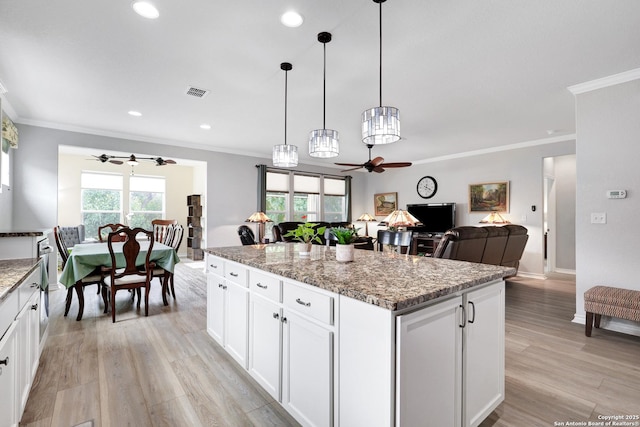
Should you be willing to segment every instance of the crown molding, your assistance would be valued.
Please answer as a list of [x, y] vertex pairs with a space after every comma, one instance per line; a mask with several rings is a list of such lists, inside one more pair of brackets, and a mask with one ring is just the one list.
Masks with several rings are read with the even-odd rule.
[[640, 68], [637, 68], [613, 75], [589, 81], [570, 86], [567, 88], [572, 94], [576, 95], [615, 85], [628, 82], [633, 80], [640, 79]]

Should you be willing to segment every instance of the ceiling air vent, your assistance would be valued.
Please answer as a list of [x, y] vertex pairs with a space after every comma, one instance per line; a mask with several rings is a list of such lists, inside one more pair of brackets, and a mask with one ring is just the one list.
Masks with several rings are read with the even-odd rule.
[[192, 96], [199, 98], [202, 98], [206, 96], [211, 91], [204, 89], [197, 88], [195, 87], [191, 86], [187, 88], [186, 93], [187, 95]]

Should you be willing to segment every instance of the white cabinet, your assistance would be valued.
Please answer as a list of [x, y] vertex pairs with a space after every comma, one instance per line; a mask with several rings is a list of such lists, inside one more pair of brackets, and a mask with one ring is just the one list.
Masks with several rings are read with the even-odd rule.
[[252, 293], [250, 304], [250, 337], [249, 372], [256, 381], [277, 401], [281, 401], [281, 363], [282, 331], [281, 322], [282, 310], [280, 304], [259, 294]]
[[[27, 402], [33, 379], [38, 366], [39, 358], [39, 335], [40, 317], [39, 306], [40, 296], [38, 291], [36, 291], [32, 285], [33, 276], [30, 276], [18, 289], [21, 302], [22, 308], [15, 320], [17, 337], [19, 337], [16, 343], [18, 400], [18, 413], [22, 414]], [[29, 299], [24, 298], [29, 295]]]
[[293, 417], [305, 426], [333, 426], [333, 332], [304, 318], [291, 310], [284, 310], [283, 315], [284, 332], [283, 337], [283, 389], [282, 404]]
[[504, 399], [504, 283], [500, 282], [462, 295], [415, 312], [397, 317], [396, 353], [397, 357], [396, 421], [398, 425], [419, 425], [478, 426]]
[[[232, 357], [247, 370], [248, 338], [248, 320], [249, 292], [247, 286], [247, 278], [246, 267], [226, 260], [223, 264], [214, 262], [215, 258], [208, 256], [207, 275], [207, 331], [215, 340], [223, 346]], [[218, 265], [224, 272], [224, 278], [219, 275]]]
[[17, 369], [16, 344], [16, 325], [15, 321], [6, 331], [0, 339], [0, 427], [14, 426], [18, 425], [17, 408], [16, 383]]

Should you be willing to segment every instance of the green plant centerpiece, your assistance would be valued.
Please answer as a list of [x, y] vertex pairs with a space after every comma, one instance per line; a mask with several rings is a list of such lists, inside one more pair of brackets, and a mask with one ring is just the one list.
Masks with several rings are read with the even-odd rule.
[[316, 242], [322, 244], [322, 241], [319, 236], [324, 234], [327, 226], [320, 226], [319, 228], [317, 223], [305, 222], [306, 223], [299, 224], [297, 228], [290, 231], [283, 235], [283, 237], [291, 237], [305, 246], [299, 246], [299, 251], [301, 256], [309, 255], [311, 251], [311, 246], [312, 242]]
[[343, 227], [335, 227], [330, 229], [331, 234], [336, 237], [338, 245], [348, 245], [354, 243], [354, 242], [358, 236], [357, 234], [359, 229]]
[[343, 227], [337, 227], [329, 229], [331, 234], [336, 237], [336, 261], [341, 262], [350, 262], [354, 261], [355, 251], [354, 241], [356, 241], [358, 229]]

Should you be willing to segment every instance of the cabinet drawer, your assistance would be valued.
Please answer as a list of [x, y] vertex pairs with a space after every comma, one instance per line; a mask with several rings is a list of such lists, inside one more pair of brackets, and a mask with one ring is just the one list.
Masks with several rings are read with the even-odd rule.
[[253, 270], [249, 272], [250, 278], [250, 287], [251, 291], [275, 302], [280, 303], [280, 297], [281, 281], [276, 277]]
[[4, 301], [0, 302], [0, 339], [2, 336], [9, 327], [14, 320], [18, 313], [20, 308], [19, 304], [18, 289], [13, 289], [15, 290], [7, 295]]
[[291, 309], [325, 323], [331, 325], [333, 324], [333, 298], [327, 295], [300, 287], [294, 284], [286, 282], [283, 288], [283, 303], [285, 307]]
[[220, 258], [208, 254], [207, 259], [207, 273], [211, 273], [216, 274], [224, 278], [224, 261]]
[[234, 262], [226, 261], [224, 265], [224, 277], [228, 280], [241, 286], [247, 287], [248, 271], [246, 267], [240, 264]]
[[18, 292], [19, 300], [18, 304], [20, 309], [30, 300], [35, 291], [39, 291], [40, 273], [40, 269], [38, 268], [28, 276], [18, 288]]

